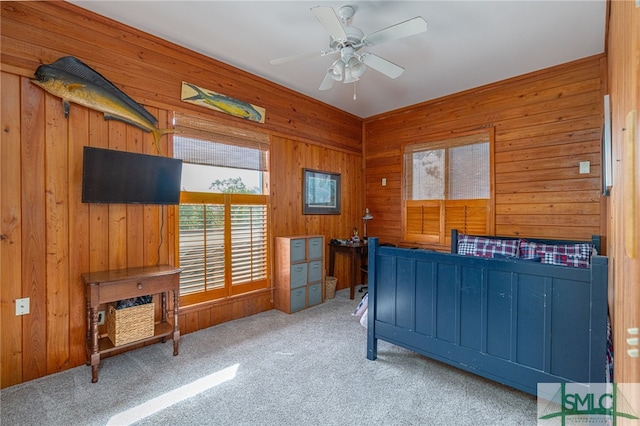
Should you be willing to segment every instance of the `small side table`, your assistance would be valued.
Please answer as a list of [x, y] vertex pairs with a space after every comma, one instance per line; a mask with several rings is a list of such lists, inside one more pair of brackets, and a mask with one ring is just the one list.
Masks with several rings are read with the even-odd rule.
[[[181, 269], [166, 265], [153, 266], [96, 272], [81, 274], [86, 287], [87, 331], [86, 338], [87, 364], [92, 366], [92, 383], [96, 383], [98, 379], [98, 372], [101, 356], [147, 341], [158, 339], [164, 342], [166, 338], [173, 338], [173, 356], [178, 355], [180, 334], [178, 322], [179, 296], [179, 277]], [[98, 338], [98, 309], [99, 305], [125, 299], [143, 296], [149, 294], [161, 294], [161, 301], [162, 317], [160, 323], [155, 324], [154, 336], [115, 347], [108, 337]], [[167, 298], [173, 292], [173, 318], [169, 319], [167, 309]]]
[[355, 287], [360, 266], [362, 263], [362, 258], [366, 257], [368, 253], [368, 246], [364, 243], [352, 243], [342, 244], [330, 243], [329, 268], [329, 275], [334, 277], [335, 255], [336, 252], [349, 254], [351, 261], [351, 271], [350, 294], [350, 299], [354, 299]]

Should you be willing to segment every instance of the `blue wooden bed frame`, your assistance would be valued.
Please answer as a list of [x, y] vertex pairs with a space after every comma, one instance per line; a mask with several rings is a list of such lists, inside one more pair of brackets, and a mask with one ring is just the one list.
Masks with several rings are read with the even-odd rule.
[[[536, 395], [538, 383], [576, 382], [581, 383], [605, 383], [607, 341], [607, 290], [608, 258], [600, 255], [593, 255], [590, 268], [578, 268], [507, 259], [492, 259], [415, 249], [381, 246], [377, 238], [370, 238], [368, 244], [368, 327], [367, 358], [374, 361], [377, 356], [377, 340], [381, 339], [423, 355], [531, 394]], [[563, 241], [526, 239], [530, 241], [567, 243]], [[452, 234], [452, 247], [457, 246], [455, 230]], [[599, 236], [592, 242], [599, 248]]]

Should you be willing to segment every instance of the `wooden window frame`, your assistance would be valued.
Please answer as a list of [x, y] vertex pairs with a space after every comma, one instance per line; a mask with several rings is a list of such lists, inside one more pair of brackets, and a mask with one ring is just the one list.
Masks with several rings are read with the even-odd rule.
[[[418, 143], [407, 143], [403, 145], [402, 153], [403, 163], [402, 186], [402, 228], [404, 244], [419, 244], [445, 250], [449, 248], [451, 242], [450, 229], [455, 228], [462, 232], [474, 232], [474, 228], [465, 229], [464, 223], [448, 220], [448, 211], [467, 211], [464, 209], [476, 209], [480, 208], [485, 210], [486, 232], [481, 232], [487, 235], [494, 235], [495, 229], [495, 129], [491, 127], [477, 131], [462, 133], [453, 135], [449, 133], [434, 136]], [[489, 199], [478, 199], [452, 200], [446, 199], [448, 190], [445, 184], [445, 199], [439, 200], [408, 200], [406, 190], [411, 174], [406, 169], [406, 156], [409, 148], [418, 145], [428, 145], [428, 149], [447, 149], [457, 146], [470, 145], [474, 143], [447, 143], [453, 141], [468, 137], [472, 139], [474, 135], [488, 137], [489, 147]], [[408, 215], [415, 215], [418, 208], [423, 216], [419, 219], [426, 222], [429, 216], [434, 219], [437, 211], [437, 224], [431, 224], [430, 229], [435, 229], [437, 225], [437, 235], [408, 231]], [[445, 161], [445, 169], [449, 163]], [[425, 211], [430, 208], [430, 212]]]
[[[233, 168], [260, 171], [263, 175], [262, 184], [262, 194], [217, 193], [182, 191], [180, 204], [189, 204], [220, 205], [224, 206], [224, 287], [180, 295], [180, 302], [182, 306], [223, 299], [254, 291], [269, 289], [271, 285], [271, 274], [270, 211], [267, 179], [269, 175], [269, 153], [270, 137], [267, 133], [229, 126], [208, 118], [175, 111], [173, 119], [175, 126], [174, 136], [187, 138], [197, 142], [191, 145], [184, 145], [178, 150], [174, 150], [174, 156], [188, 163], [208, 166]], [[244, 283], [233, 283], [232, 207], [238, 205], [260, 205], [265, 207], [264, 255], [265, 259], [264, 278], [254, 280]], [[230, 155], [225, 146], [259, 151], [257, 156], [239, 156]], [[180, 220], [176, 220], [175, 246], [180, 248]], [[176, 263], [180, 264], [180, 252], [178, 248]], [[207, 147], [201, 142], [212, 142]]]
[[[182, 306], [222, 299], [257, 290], [268, 289], [270, 285], [270, 235], [268, 213], [269, 213], [268, 196], [263, 194], [232, 194], [189, 192], [181, 192], [180, 204], [223, 205], [225, 213], [224, 248], [224, 287], [187, 294], [180, 296], [180, 302]], [[231, 220], [231, 209], [233, 205], [264, 205], [267, 212], [267, 222], [265, 239], [266, 259], [266, 273], [264, 279], [238, 284], [232, 284], [232, 269]], [[176, 233], [176, 239], [180, 239], [180, 229]], [[179, 263], [180, 257], [179, 252], [177, 258]]]

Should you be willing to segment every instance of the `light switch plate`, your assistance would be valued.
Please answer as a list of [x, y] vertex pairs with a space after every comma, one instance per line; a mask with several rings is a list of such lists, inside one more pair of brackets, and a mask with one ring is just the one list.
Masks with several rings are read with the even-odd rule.
[[586, 174], [590, 173], [590, 162], [588, 161], [581, 161], [579, 164], [579, 173], [582, 174]]

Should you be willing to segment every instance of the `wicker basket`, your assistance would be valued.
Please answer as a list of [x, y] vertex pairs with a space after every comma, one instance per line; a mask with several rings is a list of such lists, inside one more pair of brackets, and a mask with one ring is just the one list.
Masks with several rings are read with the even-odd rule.
[[107, 334], [112, 343], [117, 346], [154, 336], [154, 302], [117, 310], [111, 303], [108, 307], [106, 320], [107, 326]]
[[337, 277], [327, 276], [325, 278], [325, 297], [326, 299], [330, 299], [334, 298], [337, 284]]

